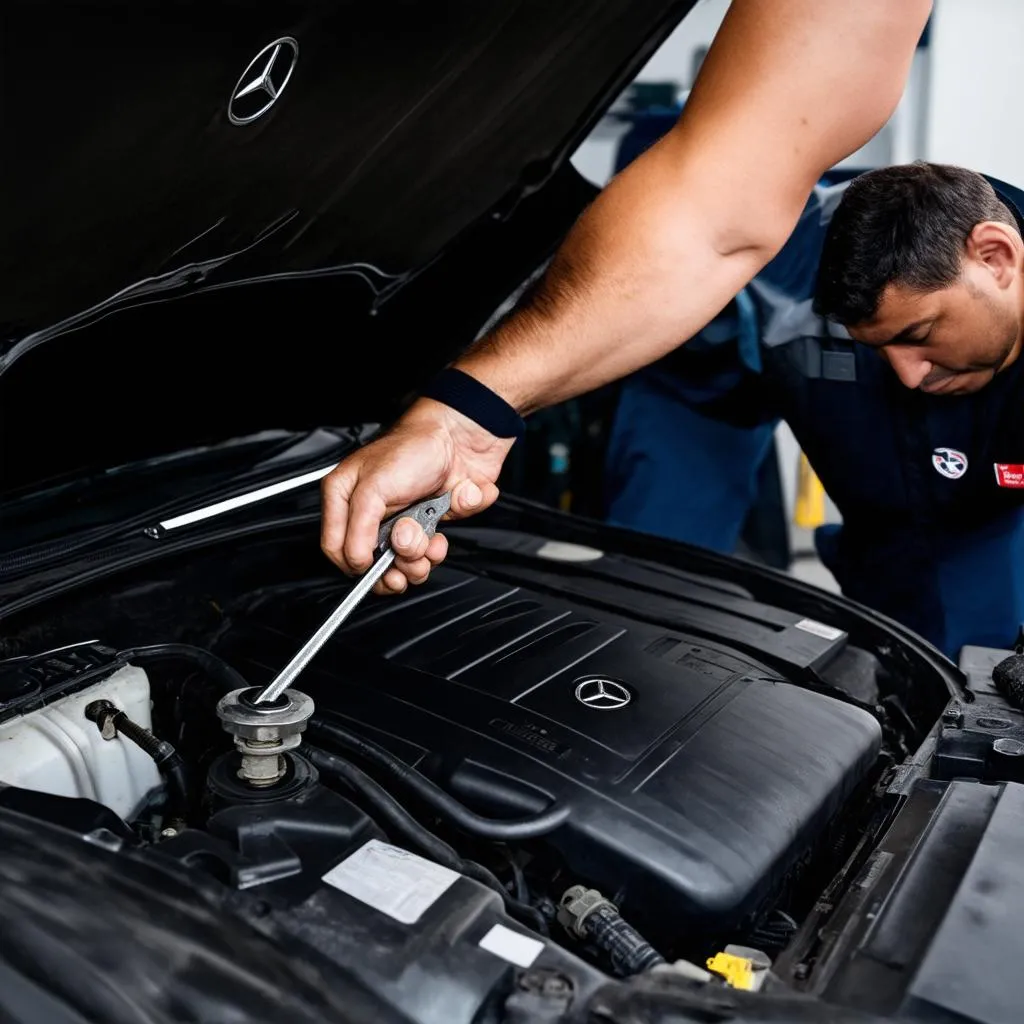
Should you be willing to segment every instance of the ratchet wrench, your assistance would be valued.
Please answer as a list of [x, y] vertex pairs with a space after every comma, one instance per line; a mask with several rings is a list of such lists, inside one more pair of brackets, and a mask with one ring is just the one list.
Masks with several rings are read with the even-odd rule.
[[426, 500], [414, 505], [384, 521], [379, 529], [375, 560], [371, 567], [359, 580], [337, 607], [271, 683], [256, 696], [253, 702], [258, 705], [276, 701], [293, 682], [323, 646], [359, 605], [394, 562], [396, 556], [390, 541], [392, 529], [399, 519], [412, 518], [422, 527], [429, 537], [433, 536], [441, 518], [451, 508], [451, 491], [438, 497]]

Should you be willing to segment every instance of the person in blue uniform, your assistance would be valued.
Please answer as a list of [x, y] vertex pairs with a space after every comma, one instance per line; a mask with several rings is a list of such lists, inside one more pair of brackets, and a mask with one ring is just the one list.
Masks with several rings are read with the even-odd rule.
[[745, 289], [756, 310], [760, 365], [752, 369], [740, 355], [741, 322], [735, 302], [687, 345], [626, 380], [610, 444], [607, 472], [619, 498], [611, 503], [614, 520], [641, 528], [649, 525], [650, 507], [686, 503], [696, 488], [687, 471], [690, 452], [678, 443], [679, 430], [690, 429], [694, 410], [743, 432], [784, 418], [844, 520], [816, 531], [817, 548], [845, 595], [905, 623], [953, 658], [964, 644], [1011, 646], [1024, 619], [1024, 360], [1019, 359], [1024, 331], [1024, 192], [966, 169], [921, 163], [866, 172], [847, 183], [816, 188], [785, 247]]
[[[764, 499], [760, 492], [762, 473], [776, 455], [773, 422], [741, 425], [703, 412], [704, 406], [739, 383], [745, 371], [759, 372], [761, 365], [756, 309], [746, 288], [734, 297], [727, 310], [691, 340], [685, 354], [679, 349], [659, 367], [627, 379], [618, 395], [609, 456], [605, 462], [605, 518], [609, 523], [692, 544], [725, 554], [737, 553], [742, 545], [744, 529], [756, 504]], [[644, 108], [619, 115], [631, 125], [618, 145], [612, 173], [619, 174], [670, 130], [684, 108], [680, 105], [670, 108]], [[687, 500], [680, 502], [678, 488], [663, 483], [664, 460], [648, 460], [643, 453], [651, 445], [656, 452], [660, 442], [653, 439], [665, 422], [671, 422], [671, 438], [665, 441], [675, 447], [686, 445]], [[781, 508], [764, 508], [765, 517], [774, 515], [776, 550], [758, 550], [757, 557], [783, 569], [789, 566], [789, 548]], [[678, 362], [683, 372], [672, 372]]]

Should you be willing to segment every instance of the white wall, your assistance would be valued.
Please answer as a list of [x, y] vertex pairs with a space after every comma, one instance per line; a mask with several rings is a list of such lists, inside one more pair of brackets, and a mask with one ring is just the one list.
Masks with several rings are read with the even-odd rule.
[[[692, 84], [692, 70], [694, 57], [699, 48], [709, 46], [725, 15], [730, 0], [698, 0], [694, 7], [635, 77], [636, 82], [677, 82], [681, 91], [687, 91]], [[619, 140], [628, 129], [628, 125], [607, 116], [596, 127], [589, 137], [581, 144], [572, 160], [575, 168], [591, 182], [604, 186], [611, 176]]]
[[[923, 156], [923, 106], [926, 100], [928, 55], [920, 50], [914, 63], [907, 89], [890, 122], [858, 151], [842, 161], [839, 166], [870, 168], [897, 162], [908, 162]], [[732, 0], [698, 0], [694, 7], [636, 76], [638, 82], [677, 82], [682, 96], [693, 85], [696, 54], [711, 45]], [[617, 144], [629, 126], [614, 118], [615, 103], [611, 116], [604, 118], [578, 149], [572, 161], [577, 170], [595, 184], [605, 185], [611, 176]], [[1019, 3], [1024, 15], [1024, 0], [1002, 0], [1008, 4]], [[974, 0], [947, 0], [955, 4], [969, 4]]]
[[699, 0], [682, 22], [637, 75], [637, 81], [678, 81], [682, 87], [688, 89], [692, 84], [692, 62], [695, 51], [701, 47], [708, 47], [718, 30], [729, 6], [730, 0]]
[[1017, 184], [1024, 182], [1024, 136], [1019, 109], [1024, 65], [1024, 0], [936, 0], [932, 26], [930, 100], [927, 119], [925, 150], [928, 160], [964, 165]]

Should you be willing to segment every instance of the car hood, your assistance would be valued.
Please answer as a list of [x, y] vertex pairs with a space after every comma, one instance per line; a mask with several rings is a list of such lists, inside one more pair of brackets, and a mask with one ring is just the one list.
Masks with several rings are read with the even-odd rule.
[[13, 3], [5, 11], [7, 37], [23, 41], [7, 51], [4, 126], [12, 148], [1, 172], [7, 201], [0, 236], [0, 385], [7, 487], [264, 428], [387, 417], [435, 369], [471, 341], [493, 309], [550, 253], [593, 193], [567, 162], [574, 148], [694, 0], [593, 0], [431, 3], [402, 1], [388, 5], [287, 3], [204, 5], [201, 12], [169, 5]]

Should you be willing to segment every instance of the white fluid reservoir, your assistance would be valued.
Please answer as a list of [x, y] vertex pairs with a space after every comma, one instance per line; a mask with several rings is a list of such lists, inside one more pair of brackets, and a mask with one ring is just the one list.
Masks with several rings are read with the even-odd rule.
[[162, 783], [154, 761], [136, 745], [121, 735], [105, 741], [96, 724], [85, 717], [85, 706], [96, 700], [109, 700], [135, 722], [148, 729], [152, 726], [149, 681], [144, 669], [127, 665], [106, 678], [70, 695], [0, 725], [0, 783], [61, 796], [87, 798], [103, 804], [123, 818], [129, 818], [153, 789]]

